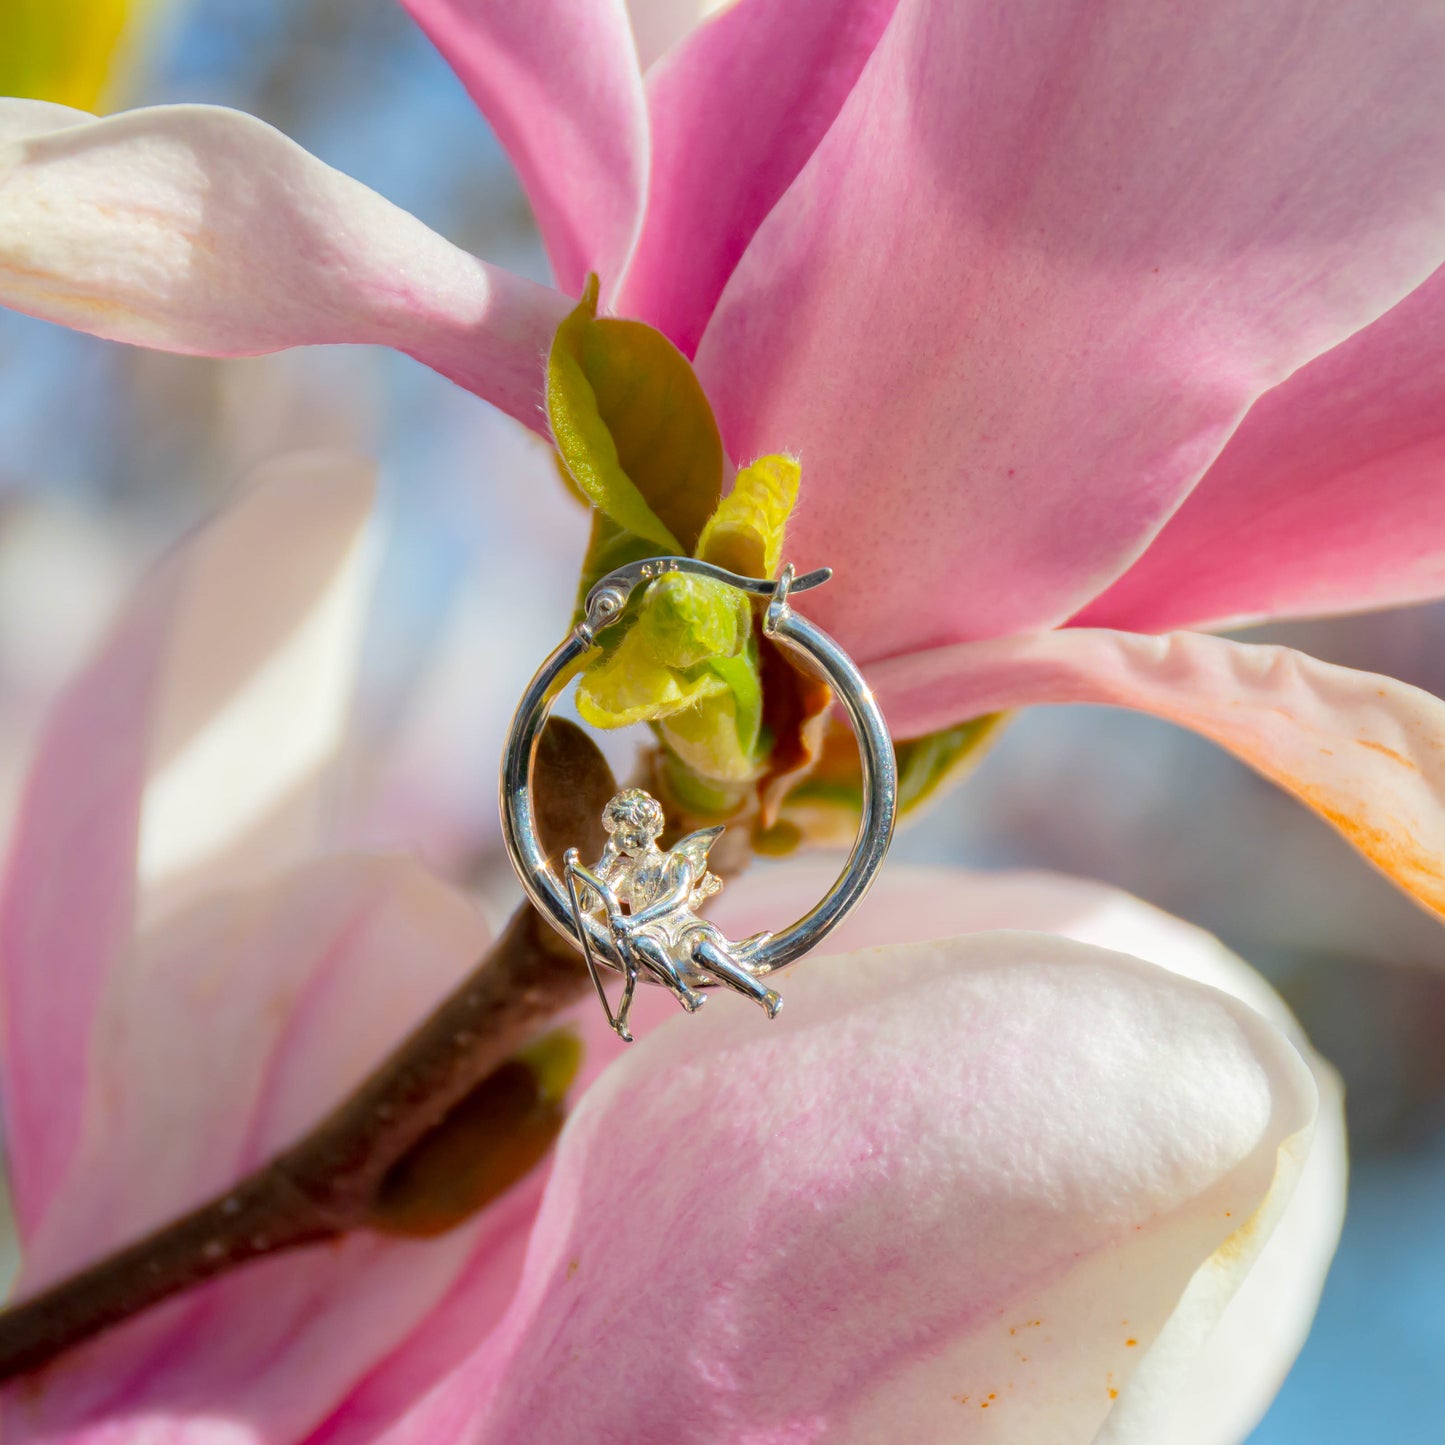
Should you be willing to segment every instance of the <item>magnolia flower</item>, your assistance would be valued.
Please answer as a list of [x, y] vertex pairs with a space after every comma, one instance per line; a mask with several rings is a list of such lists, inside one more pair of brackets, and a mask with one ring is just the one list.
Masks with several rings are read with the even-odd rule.
[[[469, 1223], [425, 1244], [367, 1235], [253, 1265], [122, 1326], [3, 1393], [5, 1438], [90, 1445], [393, 1442], [848, 1440], [1142, 1441], [1205, 1445], [1240, 1439], [1264, 1408], [1303, 1338], [1339, 1227], [1344, 1178], [1340, 1091], [1267, 987], [1209, 937], [1106, 887], [1038, 875], [994, 875], [893, 868], [840, 937], [848, 956], [814, 959], [789, 979], [790, 1012], [773, 1027], [721, 997], [693, 1019], [652, 994], [639, 1012], [669, 1021], [604, 1069], [620, 1048], [589, 1006], [584, 1091], [548, 1174], [525, 1181]], [[27, 1293], [217, 1193], [304, 1131], [470, 968], [489, 932], [470, 902], [408, 860], [332, 853], [324, 827], [366, 568], [367, 476], [343, 458], [278, 462], [235, 506], [172, 555], [133, 598], [97, 655], [60, 698], [39, 743], [0, 894], [1, 1095]], [[827, 870], [800, 862], [758, 872], [727, 893], [722, 925], [745, 930], [807, 906]]]
[[[788, 557], [838, 574], [808, 609], [865, 665], [899, 738], [1029, 702], [1096, 701], [1152, 710], [1211, 736], [1321, 812], [1426, 906], [1445, 910], [1440, 703], [1395, 681], [1177, 628], [1421, 599], [1441, 592], [1439, 312], [1445, 129], [1436, 94], [1445, 34], [1434, 5], [1111, 5], [747, 0], [679, 36], [651, 17], [647, 74], [621, 7], [599, 0], [410, 3], [513, 153], [553, 263], [555, 290], [476, 261], [248, 116], [175, 106], [106, 118], [18, 101], [0, 108], [0, 300], [106, 337], [181, 351], [240, 355], [333, 340], [394, 345], [541, 430], [541, 357], [590, 271], [601, 277], [603, 309], [650, 322], [693, 359], [733, 462], [795, 452], [805, 471]], [[93, 1385], [35, 1409], [176, 1417], [193, 1432], [244, 1411], [260, 1438], [569, 1439], [585, 1428], [621, 1439], [869, 1439], [883, 1418], [920, 1438], [1059, 1439], [1233, 1439], [1280, 1360], [1255, 1345], [1180, 1427], [1164, 1423], [1197, 1342], [1284, 1201], [1315, 1104], [1295, 1052], [1247, 1011], [1059, 936], [958, 941], [977, 922], [1079, 931], [1052, 882], [993, 891], [953, 877], [935, 914], [887, 889], [853, 936], [891, 949], [812, 974], [781, 1032], [751, 1036], [725, 1003], [686, 1038], [671, 1024], [587, 1095], [562, 1143], [512, 1291], [524, 1224], [480, 1224], [477, 1254], [433, 1313], [314, 1304], [367, 1323], [366, 1352], [291, 1340], [284, 1386], [256, 1365], [281, 1350], [273, 1334], [233, 1352], [192, 1328], [177, 1359], [118, 1367], [96, 1346]], [[1136, 944], [1137, 905], [1089, 894], [1120, 926], [1091, 939], [1178, 966], [1185, 943]], [[748, 1079], [744, 1108], [710, 1099]], [[75, 1189], [94, 1201], [106, 1181], [77, 1173]], [[83, 1057], [83, 1029], [57, 1055]]]
[[602, 276], [604, 306], [654, 324], [692, 356], [735, 463], [780, 450], [802, 455], [806, 477], [788, 548], [798, 566], [832, 565], [838, 579], [811, 610], [867, 668], [899, 738], [1026, 702], [1094, 701], [1150, 710], [1209, 735], [1315, 808], [1426, 906], [1445, 909], [1440, 704], [1392, 680], [1172, 628], [1397, 603], [1440, 592], [1440, 311], [1445, 125], [1435, 92], [1445, 33], [1433, 4], [1219, 5], [1160, 13], [1147, 3], [1013, 5], [838, 0], [832, 5], [739, 4], [690, 30], [663, 6], [643, 27], [659, 56], [643, 75], [626, 14], [607, 0], [557, 0], [521, 7], [485, 0], [410, 0], [514, 156], [560, 287], [536, 286], [474, 259], [252, 118], [216, 108], [164, 107], [101, 119], [30, 101], [0, 107], [0, 301], [107, 337], [181, 351], [242, 355], [326, 340], [383, 343], [408, 352], [540, 430], [541, 357], [589, 269]]

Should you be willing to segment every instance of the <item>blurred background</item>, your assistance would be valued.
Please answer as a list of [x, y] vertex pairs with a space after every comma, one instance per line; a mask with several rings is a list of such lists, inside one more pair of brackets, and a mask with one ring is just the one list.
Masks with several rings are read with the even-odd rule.
[[[407, 849], [501, 897], [508, 880], [494, 821], [494, 772], [514, 698], [565, 625], [586, 528], [536, 438], [413, 362], [384, 352], [335, 348], [240, 361], [208, 361], [127, 350], [0, 311], [0, 819], [10, 808], [35, 726], [56, 686], [93, 643], [118, 599], [159, 552], [215, 508], [256, 462], [297, 446], [343, 446], [381, 461], [383, 554], [368, 639], [342, 825], [354, 841]], [[1098, 709], [1053, 707], [1015, 719], [973, 778], [899, 839], [898, 855], [990, 867], [1043, 867], [1105, 879], [1214, 932], [1274, 981], [1346, 1081], [1354, 1167], [1344, 1239], [1308, 1346], [1252, 1445], [1440, 1442], [1445, 1334], [1445, 932], [1379, 878], [1321, 822], [1205, 742], [1154, 720]], [[34, 15], [63, 12], [101, 38], [59, 77], [70, 103], [105, 110], [180, 100], [228, 104], [257, 114], [474, 253], [544, 280], [547, 272], [525, 202], [505, 156], [443, 62], [391, 1], [385, 0], [0, 0], [0, 93], [24, 89], [16, 38]], [[1251, 634], [1445, 693], [1445, 607], [1272, 628]], [[508, 607], [521, 585], [548, 607]]]

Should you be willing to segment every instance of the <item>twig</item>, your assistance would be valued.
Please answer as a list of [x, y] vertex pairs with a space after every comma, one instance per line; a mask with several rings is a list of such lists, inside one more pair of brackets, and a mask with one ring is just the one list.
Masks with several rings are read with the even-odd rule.
[[[474, 1119], [521, 1117], [529, 1103], [509, 1058], [590, 987], [580, 959], [527, 904], [521, 907], [478, 967], [351, 1095], [297, 1143], [223, 1194], [76, 1275], [0, 1312], [0, 1381], [37, 1369], [71, 1347], [173, 1296], [258, 1258], [325, 1240], [367, 1225], [389, 1228], [384, 1188], [447, 1120], [466, 1108]], [[607, 763], [579, 728], [555, 719], [543, 734], [534, 771], [540, 834], [550, 853], [575, 843], [595, 853], [602, 847], [600, 813], [616, 786]]]

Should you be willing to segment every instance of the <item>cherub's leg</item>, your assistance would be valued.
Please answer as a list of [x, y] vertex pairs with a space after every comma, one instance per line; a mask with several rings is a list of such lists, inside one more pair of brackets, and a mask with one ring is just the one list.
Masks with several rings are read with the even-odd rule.
[[711, 931], [700, 931], [690, 939], [693, 959], [699, 966], [730, 987], [761, 1004], [770, 1018], [775, 1018], [783, 1004], [779, 995], [729, 955]]
[[677, 996], [685, 1009], [690, 1012], [696, 1012], [706, 1001], [705, 996], [691, 989], [682, 978], [663, 946], [657, 939], [645, 934], [641, 934], [630, 939], [630, 945], [636, 956], [656, 973], [659, 977]]

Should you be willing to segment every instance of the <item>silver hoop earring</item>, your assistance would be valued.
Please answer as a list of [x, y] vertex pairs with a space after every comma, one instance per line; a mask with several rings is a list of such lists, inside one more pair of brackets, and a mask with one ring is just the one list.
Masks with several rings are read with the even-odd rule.
[[[868, 890], [888, 851], [896, 817], [897, 785], [894, 750], [880, 709], [856, 665], [831, 637], [792, 609], [790, 598], [830, 580], [828, 568], [795, 577], [789, 565], [775, 582], [744, 577], [687, 557], [661, 557], [623, 566], [601, 579], [588, 594], [583, 619], [540, 667], [517, 706], [503, 760], [500, 789], [503, 832], [510, 859], [532, 904], [583, 955], [609, 1022], [620, 1037], [631, 1040], [626, 1018], [637, 981], [666, 985], [690, 1012], [702, 1006], [707, 989], [725, 985], [753, 999], [773, 1018], [782, 1002], [766, 979], [810, 952], [847, 917]], [[559, 875], [541, 847], [532, 800], [531, 776], [534, 753], [551, 708], [575, 665], [624, 614], [634, 590], [672, 572], [707, 577], [767, 601], [763, 631], [827, 681], [849, 717], [860, 751], [863, 805], [858, 832], [845, 865], [831, 888], [805, 916], [780, 930], [733, 943], [696, 911], [722, 884], [707, 868], [707, 854], [723, 827], [699, 830], [664, 852], [656, 843], [664, 824], [661, 806], [641, 789], [625, 789], [609, 802], [603, 819], [611, 836], [602, 860], [584, 866], [576, 848], [566, 850]], [[621, 1007], [614, 1013], [604, 991], [602, 966], [626, 979]]]

